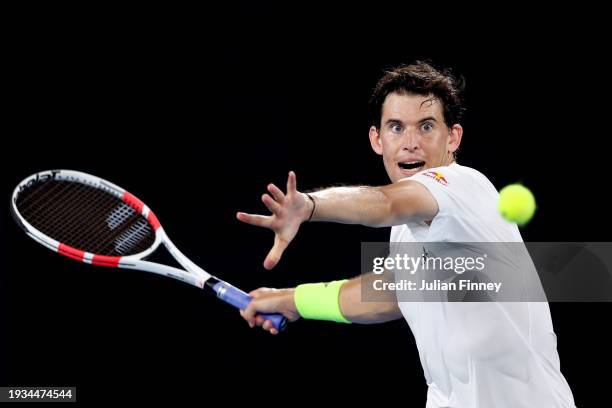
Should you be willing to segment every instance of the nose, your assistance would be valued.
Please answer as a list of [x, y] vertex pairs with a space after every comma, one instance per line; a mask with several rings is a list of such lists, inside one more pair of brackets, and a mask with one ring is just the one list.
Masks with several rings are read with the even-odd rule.
[[418, 149], [418, 136], [415, 131], [413, 131], [409, 129], [407, 129], [404, 133], [402, 140], [402, 150], [411, 151], [419, 150]]

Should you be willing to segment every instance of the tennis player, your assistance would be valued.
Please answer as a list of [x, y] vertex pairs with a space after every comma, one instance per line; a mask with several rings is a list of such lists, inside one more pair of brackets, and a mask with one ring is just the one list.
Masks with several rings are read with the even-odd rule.
[[[419, 62], [389, 71], [379, 80], [371, 99], [372, 119], [369, 136], [372, 149], [382, 157], [391, 184], [380, 187], [337, 187], [306, 194], [298, 191], [294, 172], [289, 173], [286, 192], [271, 184], [262, 199], [272, 214], [268, 216], [238, 213], [236, 218], [247, 223], [275, 231], [274, 245], [263, 263], [268, 270], [275, 266], [304, 221], [320, 221], [357, 224], [375, 227], [392, 227], [390, 242], [522, 242], [518, 227], [502, 219], [497, 210], [498, 193], [490, 181], [480, 172], [456, 163], [455, 154], [461, 143], [463, 132], [460, 122], [463, 110], [461, 97], [462, 87], [451, 73], [438, 70], [426, 63]], [[276, 335], [276, 330], [256, 313], [280, 312], [292, 321], [302, 318], [365, 324], [381, 323], [403, 317], [408, 323], [415, 337], [428, 389], [426, 408], [456, 407], [521, 408], [575, 407], [572, 393], [560, 370], [560, 364], [548, 302], [400, 302], [392, 296], [377, 302], [362, 302], [362, 285], [369, 285], [378, 277], [370, 273], [349, 280], [305, 284], [289, 289], [257, 289], [251, 293], [255, 300], [241, 314], [251, 327], [260, 326]]]

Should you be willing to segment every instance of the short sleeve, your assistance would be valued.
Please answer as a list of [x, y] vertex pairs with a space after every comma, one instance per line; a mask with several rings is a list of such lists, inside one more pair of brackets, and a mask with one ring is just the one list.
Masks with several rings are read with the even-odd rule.
[[437, 201], [439, 210], [438, 214], [443, 215], [448, 214], [457, 203], [457, 195], [459, 194], [460, 184], [457, 179], [456, 173], [448, 167], [442, 167], [427, 170], [416, 174], [408, 179], [422, 183]]

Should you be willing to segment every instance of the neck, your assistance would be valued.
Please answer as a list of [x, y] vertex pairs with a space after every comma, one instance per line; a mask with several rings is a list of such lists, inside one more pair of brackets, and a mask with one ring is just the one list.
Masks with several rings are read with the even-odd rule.
[[455, 162], [455, 159], [453, 154], [449, 152], [447, 152], [443, 157], [441, 166], [447, 166]]

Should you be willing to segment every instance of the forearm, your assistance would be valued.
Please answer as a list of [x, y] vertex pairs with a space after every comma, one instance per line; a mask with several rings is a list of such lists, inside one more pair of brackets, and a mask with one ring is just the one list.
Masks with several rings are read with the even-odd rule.
[[343, 316], [348, 320], [355, 323], [368, 324], [382, 323], [398, 319], [403, 317], [397, 303], [395, 293], [391, 292], [382, 293], [377, 301], [365, 301], [362, 298], [362, 288], [366, 285], [371, 286], [374, 280], [381, 279], [381, 276], [372, 273], [351, 279], [343, 285], [340, 292], [339, 301], [340, 309]]
[[385, 186], [377, 187], [362, 186], [356, 187], [338, 187], [325, 189], [309, 194], [315, 202], [308, 200], [309, 207], [306, 213], [308, 218], [312, 212], [311, 221], [323, 221], [353, 224], [360, 224], [375, 227], [383, 227], [401, 224], [413, 220], [424, 220], [428, 219], [437, 213], [437, 203], [430, 198], [429, 193], [424, 194], [424, 187], [418, 183], [409, 181], [404, 181]]
[[318, 191], [310, 194], [315, 201], [316, 205], [315, 211], [312, 217], [311, 221], [319, 221], [336, 222], [350, 224], [361, 224], [369, 226], [382, 226], [389, 215], [389, 200], [381, 190], [377, 187], [360, 186], [358, 187], [334, 187]]
[[393, 279], [392, 274], [378, 275], [371, 273], [348, 281], [344, 280], [322, 283], [303, 284], [291, 289], [278, 289], [260, 288], [250, 293], [253, 299], [245, 310], [241, 311], [242, 317], [248, 322], [251, 327], [260, 326], [274, 334], [278, 333], [271, 323], [257, 314], [264, 313], [280, 313], [292, 322], [301, 317], [308, 319], [333, 321], [337, 322], [367, 324], [383, 323], [389, 321], [398, 319], [402, 317], [394, 292], [385, 292], [377, 295], [377, 302], [362, 301], [362, 289], [368, 289], [376, 279]]

